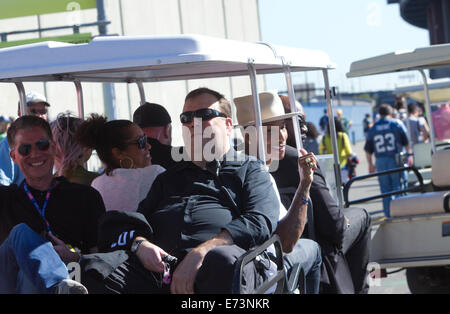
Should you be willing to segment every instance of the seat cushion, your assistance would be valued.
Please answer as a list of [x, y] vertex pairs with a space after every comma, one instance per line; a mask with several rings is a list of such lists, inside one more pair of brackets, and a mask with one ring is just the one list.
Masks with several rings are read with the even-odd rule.
[[418, 194], [415, 194], [397, 198], [391, 201], [390, 208], [390, 213], [392, 217], [410, 216], [417, 215], [428, 214], [445, 213], [449, 211], [449, 207], [450, 191], [445, 191], [441, 192], [430, 192]]
[[432, 146], [431, 142], [427, 142], [429, 143], [418, 143], [414, 144], [413, 148], [414, 162], [414, 166], [418, 168], [429, 167], [431, 166], [431, 156]]
[[450, 186], [450, 150], [441, 150], [433, 154], [432, 159], [432, 181], [435, 186], [442, 187]]

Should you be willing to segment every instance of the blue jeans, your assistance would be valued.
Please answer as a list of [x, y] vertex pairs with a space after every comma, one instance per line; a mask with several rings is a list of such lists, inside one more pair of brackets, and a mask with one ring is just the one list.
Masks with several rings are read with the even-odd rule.
[[305, 274], [305, 287], [299, 287], [307, 294], [318, 294], [320, 286], [320, 278], [322, 259], [320, 246], [316, 242], [309, 239], [299, 239], [296, 244], [292, 252], [284, 255], [283, 257], [288, 279], [293, 266], [298, 263], [302, 266]]
[[44, 239], [25, 224], [22, 223], [15, 226], [11, 231], [8, 237], [0, 246], [0, 293], [53, 293], [57, 284], [64, 279], [69, 277], [67, 268], [53, 248], [52, 244]]
[[[379, 176], [378, 177], [380, 188], [381, 193], [393, 192], [399, 190], [403, 188], [402, 182], [403, 174], [402, 172], [397, 172], [391, 174]], [[393, 169], [399, 167], [394, 157], [377, 157], [376, 160], [376, 166], [377, 172]], [[390, 216], [390, 201], [395, 197], [393, 196], [383, 198], [383, 208], [385, 216], [389, 218]]]

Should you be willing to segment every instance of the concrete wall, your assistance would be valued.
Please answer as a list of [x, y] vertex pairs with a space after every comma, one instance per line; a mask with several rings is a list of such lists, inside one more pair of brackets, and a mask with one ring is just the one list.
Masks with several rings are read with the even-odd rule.
[[[108, 34], [132, 36], [137, 35], [180, 34], [199, 34], [245, 41], [261, 41], [257, 0], [127, 0], [104, 0], [106, 16], [111, 23], [107, 26]], [[201, 86], [205, 86], [219, 91], [229, 99], [251, 93], [249, 77], [238, 77], [236, 78], [226, 78], [155, 83], [145, 83], [144, 87], [147, 101], [157, 102], [166, 106], [173, 119], [174, 145], [181, 145], [181, 129], [177, 118], [181, 112], [185, 95], [191, 90]], [[0, 32], [4, 32], [37, 28], [67, 25], [75, 23], [90, 23], [97, 20], [97, 9], [89, 9], [75, 12], [67, 12], [0, 20]], [[74, 84], [67, 83], [24, 83], [26, 91], [35, 90], [46, 95], [51, 105], [49, 113], [50, 119], [54, 119], [59, 112], [70, 111], [77, 114], [76, 94]], [[115, 109], [113, 113], [107, 116], [111, 118], [130, 119], [140, 100], [137, 86], [133, 84], [113, 84]], [[93, 112], [105, 114], [103, 86], [97, 83], [83, 83], [85, 115]], [[17, 116], [18, 95], [15, 85], [0, 83], [0, 115]], [[8, 36], [8, 41], [57, 35], [70, 34], [71, 29], [30, 34]], [[98, 34], [97, 27], [82, 28], [80, 32], [90, 32], [94, 35]], [[258, 82], [260, 90], [265, 89], [264, 77], [259, 77]]]

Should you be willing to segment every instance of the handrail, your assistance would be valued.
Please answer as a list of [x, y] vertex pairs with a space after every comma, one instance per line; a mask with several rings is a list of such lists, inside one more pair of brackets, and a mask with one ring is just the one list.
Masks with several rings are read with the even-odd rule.
[[261, 245], [249, 251], [238, 258], [235, 265], [235, 270], [233, 280], [233, 285], [232, 289], [234, 294], [242, 294], [242, 288], [241, 281], [244, 267], [251, 262], [260, 254], [265, 250], [272, 245], [275, 247], [277, 260], [275, 262], [277, 266], [277, 271], [276, 275], [264, 282], [261, 286], [256, 288], [255, 293], [257, 294], [261, 294], [265, 292], [274, 285], [277, 285], [276, 289], [274, 293], [277, 294], [281, 294], [284, 287], [285, 281], [285, 270], [283, 264], [283, 256], [280, 239], [278, 235], [274, 234], [272, 237]]
[[383, 171], [369, 174], [355, 177], [351, 178], [344, 186], [344, 199], [346, 208], [350, 206], [355, 204], [362, 203], [372, 200], [386, 197], [394, 195], [403, 194], [407, 192], [413, 192], [418, 191], [418, 187], [407, 188], [391, 192], [383, 193], [377, 195], [359, 199], [352, 201], [348, 201], [350, 186], [356, 181], [366, 180], [365, 179], [393, 173], [407, 171], [412, 170], [415, 174], [419, 182], [419, 187], [421, 192], [424, 193], [424, 187], [423, 178], [418, 169], [413, 166], [408, 167], [402, 167]]
[[7, 36], [10, 35], [22, 34], [29, 33], [40, 32], [51, 31], [55, 30], [68, 29], [72, 28], [74, 31], [74, 33], [79, 33], [79, 29], [83, 27], [87, 27], [101, 25], [99, 26], [107, 25], [111, 23], [111, 21], [98, 21], [96, 22], [80, 24], [76, 24], [67, 26], [63, 26], [51, 27], [34, 29], [15, 31], [5, 32], [1, 32], [0, 34], [0, 38], [2, 42], [6, 42], [7, 40]]

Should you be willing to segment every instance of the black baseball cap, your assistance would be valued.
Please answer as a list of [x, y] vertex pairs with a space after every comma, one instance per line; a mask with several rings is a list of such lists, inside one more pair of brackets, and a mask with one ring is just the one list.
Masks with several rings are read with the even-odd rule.
[[162, 106], [158, 104], [154, 103], [150, 103], [146, 102], [138, 107], [135, 111], [133, 115], [133, 122], [142, 128], [160, 126], [164, 126], [172, 122], [169, 114], [167, 110]]

